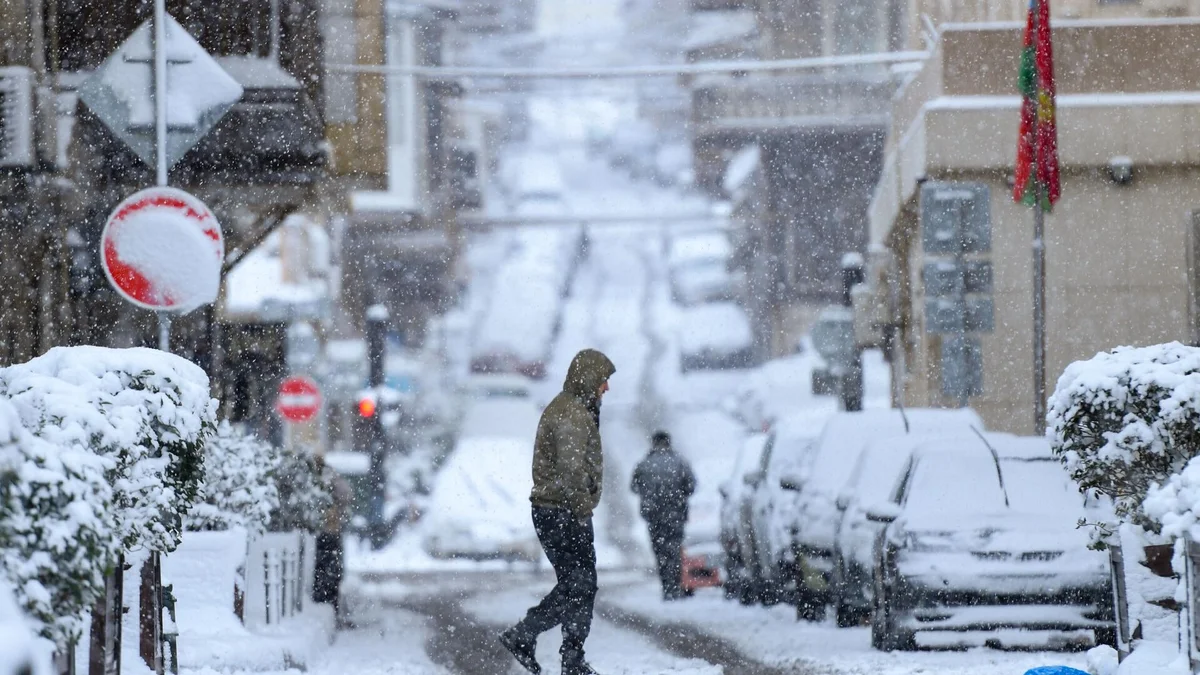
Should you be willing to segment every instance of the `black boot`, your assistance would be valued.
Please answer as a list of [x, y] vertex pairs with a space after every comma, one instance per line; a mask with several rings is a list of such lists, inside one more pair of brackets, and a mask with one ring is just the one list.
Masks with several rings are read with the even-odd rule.
[[583, 658], [582, 654], [578, 652], [562, 654], [562, 675], [599, 675]]
[[498, 640], [514, 657], [524, 668], [534, 675], [540, 675], [542, 669], [536, 659], [536, 637], [532, 637], [525, 634], [515, 627], [501, 633]]

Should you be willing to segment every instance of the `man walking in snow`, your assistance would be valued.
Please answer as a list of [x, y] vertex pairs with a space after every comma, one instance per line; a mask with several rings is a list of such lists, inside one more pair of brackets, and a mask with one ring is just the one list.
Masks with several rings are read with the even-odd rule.
[[636, 466], [631, 482], [631, 491], [641, 498], [641, 514], [647, 524], [652, 546], [657, 562], [664, 600], [676, 600], [685, 596], [682, 586], [682, 546], [688, 513], [688, 500], [695, 490], [695, 476], [688, 462], [673, 450], [670, 437], [665, 431], [658, 431], [652, 437], [652, 447], [646, 457]]
[[535, 655], [537, 636], [561, 623], [563, 636], [561, 651], [563, 675], [596, 675], [584, 659], [584, 643], [590, 631], [597, 584], [596, 559], [592, 514], [599, 502], [603, 475], [603, 461], [599, 425], [601, 400], [616, 367], [599, 351], [588, 349], [579, 352], [571, 362], [563, 390], [544, 410], [537, 429], [533, 461], [532, 517], [537, 536], [556, 574], [557, 583], [550, 593], [512, 628], [501, 634], [499, 639], [524, 668], [537, 675], [542, 671]]

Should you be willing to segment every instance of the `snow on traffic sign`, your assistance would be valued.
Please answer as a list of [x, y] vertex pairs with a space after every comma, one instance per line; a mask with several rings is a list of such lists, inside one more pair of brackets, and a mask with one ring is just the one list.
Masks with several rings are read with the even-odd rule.
[[283, 381], [280, 385], [276, 405], [276, 409], [285, 420], [295, 423], [311, 420], [321, 407], [321, 396], [319, 388], [316, 382], [307, 376], [292, 376]]
[[101, 264], [111, 285], [128, 301], [146, 309], [184, 313], [216, 300], [219, 291], [221, 269], [224, 257], [224, 243], [220, 225], [204, 203], [184, 191], [167, 187], [156, 187], [139, 191], [119, 204], [110, 216], [101, 235]]
[[[166, 139], [167, 165], [172, 166], [210, 131], [214, 126], [243, 95], [243, 87], [176, 21], [167, 14], [164, 24], [166, 60], [168, 134]], [[154, 166], [156, 147], [155, 134], [152, 22], [147, 19], [126, 40], [79, 88], [80, 98], [113, 133], [122, 140], [148, 165]]]

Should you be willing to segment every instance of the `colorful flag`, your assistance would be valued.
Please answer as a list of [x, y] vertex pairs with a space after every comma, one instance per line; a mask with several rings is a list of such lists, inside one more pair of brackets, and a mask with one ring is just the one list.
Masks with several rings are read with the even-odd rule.
[[1056, 93], [1053, 66], [1049, 0], [1030, 0], [1030, 4], [1020, 65], [1019, 88], [1023, 98], [1022, 102], [1013, 196], [1016, 201], [1032, 206], [1037, 204], [1047, 213], [1060, 196], [1060, 187], [1055, 103]]

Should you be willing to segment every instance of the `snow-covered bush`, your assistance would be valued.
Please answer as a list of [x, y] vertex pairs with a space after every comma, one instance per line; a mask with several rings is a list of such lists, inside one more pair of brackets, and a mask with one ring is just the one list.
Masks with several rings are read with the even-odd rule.
[[205, 446], [205, 474], [199, 498], [186, 517], [185, 526], [186, 530], [217, 531], [238, 527], [252, 531], [262, 531], [279, 505], [279, 496], [274, 475], [280, 462], [280, 453], [274, 446], [251, 435], [243, 433], [226, 422], [222, 422]]
[[[1052, 446], [1082, 490], [1093, 490], [1113, 499], [1117, 517], [1157, 533], [1159, 525], [1142, 511], [1143, 502], [1152, 485], [1164, 483], [1200, 451], [1200, 350], [1177, 342], [1138, 348], [1122, 347], [1070, 365], [1063, 373], [1049, 402], [1047, 434]], [[1115, 523], [1100, 523], [1101, 534], [1114, 532]]]
[[284, 452], [274, 474], [279, 498], [278, 508], [270, 515], [269, 530], [282, 532], [297, 530], [319, 532], [323, 526], [325, 516], [332, 504], [332, 497], [317, 467], [306, 453]]
[[76, 641], [83, 634], [85, 613], [103, 590], [104, 575], [118, 553], [117, 518], [112, 503], [113, 492], [106, 476], [115, 465], [113, 459], [96, 455], [87, 448], [54, 445], [27, 432], [10, 402], [0, 397], [0, 563], [0, 583], [10, 583], [21, 607], [33, 619], [34, 627], [41, 635], [62, 646]]
[[1161, 485], [1152, 485], [1143, 504], [1144, 513], [1154, 522], [1161, 527], [1161, 532], [1165, 537], [1176, 538], [1190, 534], [1192, 538], [1200, 540], [1200, 456], [1189, 461], [1181, 472], [1171, 476]]
[[141, 548], [169, 552], [179, 544], [183, 519], [195, 499], [203, 477], [203, 447], [215, 424], [216, 402], [209, 395], [208, 377], [200, 368], [182, 358], [152, 349], [111, 349], [96, 347], [59, 347], [29, 362], [0, 369], [0, 395], [13, 402], [27, 430], [58, 448], [88, 451], [113, 462], [106, 470], [112, 486], [118, 537], [126, 550]]
[[52, 670], [46, 645], [36, 641], [23, 615], [13, 599], [11, 588], [7, 582], [0, 578], [0, 675], [48, 675]]

